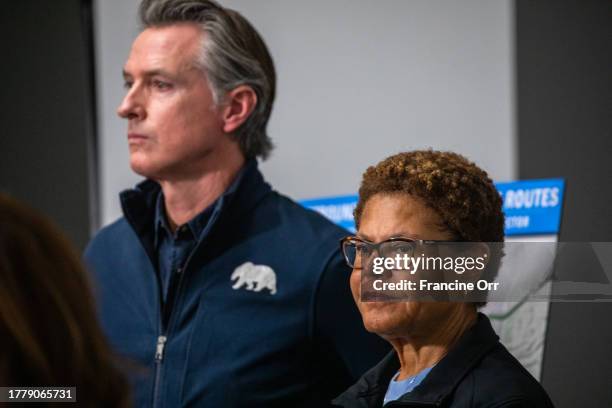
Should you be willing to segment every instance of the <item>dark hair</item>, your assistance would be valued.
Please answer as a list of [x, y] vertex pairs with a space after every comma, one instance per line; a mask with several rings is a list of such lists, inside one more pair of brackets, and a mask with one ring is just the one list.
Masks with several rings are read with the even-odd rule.
[[[406, 193], [419, 198], [440, 216], [446, 229], [454, 235], [457, 241], [486, 242], [504, 242], [504, 215], [502, 209], [502, 199], [487, 173], [461, 155], [451, 152], [428, 150], [419, 150], [396, 154], [370, 167], [364, 172], [359, 192], [359, 200], [354, 212], [355, 221], [358, 228], [364, 207], [369, 199], [376, 194]], [[497, 274], [503, 253], [502, 247], [495, 246], [492, 251], [484, 279], [493, 280]]]
[[275, 96], [276, 74], [272, 58], [262, 38], [251, 24], [238, 12], [223, 7], [211, 0], [143, 0], [140, 5], [139, 12], [141, 23], [145, 28], [169, 25], [179, 23], [196, 23], [205, 35], [199, 59], [196, 63], [204, 69], [216, 103], [220, 102], [223, 95], [240, 85], [249, 85], [257, 95], [257, 106], [245, 122], [235, 133], [241, 149], [246, 158], [261, 157], [266, 159], [274, 146], [266, 131]]
[[0, 193], [0, 336], [3, 346], [0, 350], [0, 386], [77, 386], [77, 398], [81, 406], [129, 406], [129, 390], [127, 382], [120, 373], [96, 319], [95, 308], [86, 275], [79, 258], [69, 243], [51, 222], [31, 209], [5, 195]]

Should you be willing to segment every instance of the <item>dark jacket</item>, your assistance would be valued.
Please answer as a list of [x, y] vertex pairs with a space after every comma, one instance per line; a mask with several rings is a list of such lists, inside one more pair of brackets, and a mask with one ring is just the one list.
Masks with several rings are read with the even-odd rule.
[[[154, 241], [155, 204], [160, 188], [155, 182], [147, 181], [120, 196], [125, 217], [99, 232], [86, 250], [86, 259], [94, 274], [102, 326], [115, 349], [144, 367], [144, 373], [133, 372], [135, 406], [141, 407], [251, 407], [302, 406], [315, 407], [327, 405], [332, 398], [351, 384], [389, 351], [385, 342], [365, 331], [351, 296], [348, 281], [350, 273], [339, 251], [338, 239], [347, 233], [319, 215], [274, 192], [264, 180], [255, 163], [251, 162], [247, 166], [237, 188], [224, 194], [217, 202], [199, 243], [184, 267], [170, 279], [166, 305], [162, 305]], [[237, 283], [231, 274], [249, 261], [275, 281], [265, 280], [266, 288]], [[361, 352], [366, 349], [374, 349], [371, 357]]]
[[[384, 408], [399, 407], [482, 407], [499, 408], [522, 407], [536, 408], [553, 407], [552, 403], [543, 388], [507, 350], [499, 341], [487, 317], [479, 313], [477, 323], [465, 333], [459, 341], [412, 392], [405, 394], [399, 399], [386, 404]], [[390, 380], [399, 368], [399, 361], [395, 352], [391, 352], [380, 363], [370, 370], [354, 385], [334, 400], [335, 406], [349, 408], [377, 408], [382, 407], [384, 397]]]

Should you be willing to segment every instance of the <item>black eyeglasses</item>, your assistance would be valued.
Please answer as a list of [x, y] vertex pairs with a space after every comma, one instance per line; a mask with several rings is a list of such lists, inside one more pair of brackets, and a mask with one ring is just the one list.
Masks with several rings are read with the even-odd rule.
[[438, 240], [423, 240], [404, 237], [393, 237], [378, 243], [373, 243], [354, 236], [350, 236], [343, 238], [340, 242], [341, 248], [347, 264], [352, 268], [359, 269], [362, 267], [362, 260], [368, 260], [376, 251], [380, 257], [393, 258], [399, 255], [402, 257], [406, 255], [412, 258], [418, 246], [443, 242]]

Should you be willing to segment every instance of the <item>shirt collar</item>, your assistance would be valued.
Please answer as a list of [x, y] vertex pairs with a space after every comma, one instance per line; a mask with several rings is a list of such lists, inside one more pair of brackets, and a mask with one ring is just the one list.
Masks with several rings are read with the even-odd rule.
[[[200, 239], [214, 212], [218, 211], [223, 201], [236, 192], [245, 174], [258, 166], [255, 159], [251, 159], [241, 168], [231, 184], [224, 192], [224, 193], [205, 209], [185, 224], [190, 234], [192, 239]], [[165, 233], [168, 236], [172, 236], [171, 230], [166, 216], [163, 192], [160, 188], [157, 196], [155, 206], [155, 218], [154, 247], [158, 249], [160, 235]]]
[[[234, 182], [220, 198], [217, 202], [211, 218], [202, 234], [206, 234], [211, 229], [222, 214], [232, 214], [225, 222], [224, 231], [237, 230], [245, 227], [242, 218], [251, 212], [254, 207], [272, 191], [270, 186], [265, 181], [258, 168], [256, 159], [249, 159]], [[156, 263], [157, 259], [155, 245], [155, 224], [156, 204], [160, 187], [157, 182], [147, 179], [140, 183], [135, 188], [126, 190], [120, 193], [120, 201], [125, 219], [139, 239], [151, 262]]]

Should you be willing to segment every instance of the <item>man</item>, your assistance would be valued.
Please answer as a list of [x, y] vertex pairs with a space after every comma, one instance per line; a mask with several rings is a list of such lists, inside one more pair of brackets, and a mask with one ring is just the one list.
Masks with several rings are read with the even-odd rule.
[[207, 0], [143, 1], [139, 10], [144, 29], [134, 42], [123, 72], [127, 92], [117, 112], [127, 120], [131, 169], [148, 179], [120, 196], [124, 217], [99, 232], [86, 251], [86, 259], [95, 275], [102, 326], [117, 351], [142, 367], [132, 371], [136, 406], [279, 407], [320, 407], [345, 389], [388, 350], [383, 341], [365, 332], [349, 291], [349, 273], [338, 250], [338, 239], [346, 233], [317, 214], [306, 210], [270, 189], [258, 171], [256, 157], [265, 158], [273, 147], [266, 131], [275, 93], [275, 73], [272, 60], [260, 36], [241, 15]]

